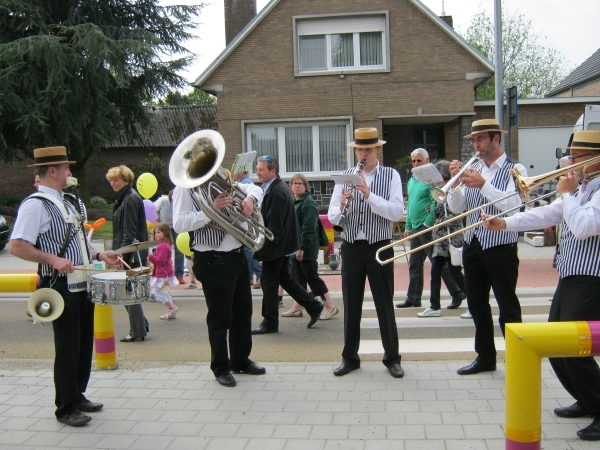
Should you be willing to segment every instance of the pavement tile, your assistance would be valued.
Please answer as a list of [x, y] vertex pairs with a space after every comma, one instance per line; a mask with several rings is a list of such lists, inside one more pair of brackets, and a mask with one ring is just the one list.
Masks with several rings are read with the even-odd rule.
[[161, 421], [168, 422], [174, 422], [189, 423], [199, 414], [195, 411], [186, 411], [179, 409], [177, 410], [169, 410], [165, 411], [163, 415], [160, 418]]
[[208, 445], [211, 439], [212, 438], [200, 437], [179, 436], [174, 439], [170, 444], [168, 448], [170, 450], [204, 450]]
[[70, 434], [63, 440], [57, 446], [64, 447], [72, 447], [93, 448], [98, 441], [105, 436], [101, 434], [83, 433], [79, 433], [77, 434]]
[[358, 412], [337, 412], [333, 415], [333, 419], [332, 423], [336, 425], [369, 425], [369, 418], [370, 414], [365, 412], [360, 413]]
[[226, 411], [198, 411], [196, 415], [192, 420], [192, 422], [207, 423], [225, 423], [228, 419], [228, 418], [232, 412]]
[[325, 439], [329, 440], [331, 439], [335, 440], [336, 439], [343, 440], [348, 439], [349, 427], [345, 425], [313, 425], [310, 436], [311, 439]]
[[387, 427], [384, 425], [364, 425], [362, 426], [353, 426], [349, 428], [348, 440], [379, 440], [386, 439], [387, 433]]
[[365, 443], [364, 450], [404, 450], [404, 440], [393, 440], [387, 439], [384, 441], [375, 440], [373, 441], [366, 441]]
[[57, 432], [67, 426], [59, 422], [54, 418], [38, 418], [35, 423], [30, 426], [26, 431], [38, 431]]
[[316, 401], [287, 401], [284, 405], [283, 412], [316, 412], [320, 403]]
[[434, 424], [438, 425], [442, 423], [441, 413], [431, 412], [416, 412], [414, 413], [407, 413], [405, 417], [406, 419], [405, 423], [408, 425], [417, 424], [423, 425]]
[[185, 389], [179, 397], [179, 399], [199, 400], [202, 399], [208, 399], [212, 396], [212, 391], [205, 389]]
[[277, 439], [269, 438], [271, 439], [254, 438], [250, 438], [244, 450], [283, 450], [287, 442], [287, 439]]
[[311, 391], [306, 393], [305, 400], [310, 401], [316, 400], [317, 401], [336, 401], [338, 398], [338, 391], [327, 391], [317, 392]]
[[407, 440], [404, 445], [405, 450], [445, 450], [445, 444], [443, 440]]
[[[220, 403], [217, 410], [234, 411], [248, 411], [252, 409], [256, 403], [260, 403], [266, 407], [270, 402], [253, 401], [243, 400], [219, 400]], [[243, 395], [242, 391], [238, 392]], [[251, 410], [256, 410], [255, 408]]]
[[352, 402], [346, 401], [323, 401], [318, 403], [317, 410], [319, 412], [334, 412], [332, 413], [341, 412], [351, 412]]
[[129, 448], [133, 450], [137, 449], [142, 450], [167, 450], [175, 438], [172, 436], [153, 436], [141, 435]]
[[261, 400], [252, 402], [250, 409], [252, 411], [274, 412], [283, 411], [285, 406], [286, 402], [280, 401], [259, 401]]
[[[459, 440], [446, 440], [446, 450], [487, 450], [486, 442], [483, 440], [474, 440], [463, 439]], [[564, 447], [562, 450], [569, 447]]]
[[467, 439], [500, 439], [504, 438], [503, 426], [499, 425], [489, 424], [482, 424], [480, 425], [463, 425], [464, 432]]
[[96, 432], [108, 435], [127, 435], [132, 428], [136, 425], [136, 422], [132, 420], [105, 420], [96, 428]]
[[323, 450], [325, 446], [326, 440], [313, 440], [289, 439], [285, 446], [283, 450], [305, 450], [310, 448], [312, 450]]
[[419, 401], [430, 400], [436, 400], [436, 390], [422, 390], [418, 388], [414, 390], [408, 390], [404, 391], [404, 396], [405, 400], [415, 400]]
[[364, 390], [360, 391], [348, 390], [338, 391], [338, 397], [337, 395], [338, 400], [343, 401], [368, 401], [370, 398], [370, 392]]
[[216, 423], [204, 427], [199, 434], [201, 436], [222, 438], [226, 438], [234, 436], [241, 425], [239, 424], [220, 423]]
[[455, 401], [455, 405], [456, 411], [467, 412], [484, 412], [492, 410], [490, 404], [487, 400], [458, 400], [460, 401]]
[[132, 434], [145, 435], [161, 435], [164, 431], [171, 423], [165, 422], [159, 422], [155, 420], [149, 421], [136, 421], [135, 425], [131, 429], [128, 433]]
[[31, 437], [22, 443], [25, 445], [49, 446], [52, 447], [57, 446], [61, 442], [71, 435], [70, 433], [50, 432], [38, 432], [34, 433], [33, 432]]
[[203, 411], [213, 411], [217, 410], [222, 401], [218, 400], [213, 400], [191, 399], [187, 405], [184, 409], [186, 410]]
[[[303, 391], [264, 391], [260, 392], [256, 392], [256, 398], [251, 398], [254, 400], [268, 400], [268, 399], [276, 401], [303, 401], [307, 396], [307, 392]], [[245, 394], [244, 399], [251, 399]], [[247, 392], [246, 394], [254, 394], [251, 392]]]
[[297, 422], [299, 424], [314, 424], [312, 425], [321, 424], [328, 424], [332, 423], [333, 413], [298, 413], [298, 417]]
[[239, 424], [262, 424], [265, 413], [263, 412], [255, 412], [237, 411], [233, 411], [229, 416], [226, 423]]
[[12, 446], [11, 450], [14, 450], [15, 446], [19, 445], [19, 446], [36, 435], [36, 433], [31, 431], [23, 431], [7, 430], [0, 433], [0, 443], [5, 445]]
[[105, 434], [96, 444], [96, 448], [103, 449], [129, 449], [134, 442], [140, 437], [136, 435], [134, 435]]
[[37, 418], [10, 417], [1, 424], [1, 429], [6, 430], [26, 430], [36, 422]]
[[265, 412], [263, 418], [262, 423], [269, 424], [296, 424], [298, 420], [299, 413], [292, 413], [284, 412], [286, 413], [276, 412]]
[[241, 450], [245, 448], [249, 440], [250, 439], [244, 438], [213, 438], [209, 443], [206, 448], [208, 450], [221, 450], [225, 449], [230, 450]]
[[347, 440], [349, 439], [341, 440], [337, 440], [334, 439], [326, 441], [324, 449], [327, 450], [364, 450], [364, 441], [356, 440]]
[[[179, 411], [184, 410], [191, 400], [187, 399], [173, 399], [166, 397], [168, 398], [161, 399], [154, 405], [153, 409], [164, 410], [175, 410]], [[156, 397], [159, 398], [158, 394]]]
[[418, 439], [425, 439], [425, 429], [423, 425], [408, 424], [404, 425], [387, 425], [387, 437], [390, 439], [401, 439], [405, 440]]
[[34, 414], [38, 412], [41, 408], [37, 406], [12, 406], [2, 413], [2, 416], [15, 417], [27, 417], [34, 416]]
[[390, 412], [403, 412], [412, 413], [420, 411], [420, 402], [414, 400], [410, 401], [404, 400], [406, 401], [389, 401], [385, 402], [386, 407], [385, 411]]
[[198, 436], [205, 425], [200, 423], [191, 423], [183, 421], [181, 423], [171, 422], [161, 435], [168, 436]]
[[435, 440], [437, 439], [441, 440], [464, 439], [465, 435], [462, 426], [458, 425], [435, 425], [425, 425], [425, 432], [427, 440]]
[[237, 437], [260, 438], [266, 439], [271, 437], [275, 431], [276, 425], [270, 424], [259, 424], [256, 423], [252, 424], [241, 424], [238, 429], [235, 435]]
[[9, 395], [4, 396], [0, 396], [0, 402], [6, 405], [23, 406], [28, 406], [33, 404], [39, 400], [39, 396], [35, 395]]

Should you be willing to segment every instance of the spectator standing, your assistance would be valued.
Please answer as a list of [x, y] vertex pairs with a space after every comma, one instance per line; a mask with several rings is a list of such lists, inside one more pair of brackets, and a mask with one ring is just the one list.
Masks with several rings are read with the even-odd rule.
[[[164, 195], [160, 197], [154, 203], [158, 216], [157, 221], [165, 223], [170, 227], [171, 237], [171, 242], [176, 243], [178, 234], [173, 227], [173, 215], [172, 200], [173, 190], [170, 190], [166, 196]], [[175, 245], [174, 251], [175, 255], [174, 261], [175, 265], [175, 275], [179, 284], [185, 284], [185, 281], [183, 277], [184, 273], [184, 256]]]

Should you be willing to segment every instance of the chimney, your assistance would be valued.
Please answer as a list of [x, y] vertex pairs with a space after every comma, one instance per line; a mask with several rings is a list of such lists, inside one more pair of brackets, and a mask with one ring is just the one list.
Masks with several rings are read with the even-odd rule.
[[226, 45], [228, 45], [253, 18], [256, 14], [256, 0], [224, 0]]
[[451, 15], [444, 15], [446, 14], [439, 16], [440, 18], [441, 19], [452, 28], [453, 28], [453, 19]]

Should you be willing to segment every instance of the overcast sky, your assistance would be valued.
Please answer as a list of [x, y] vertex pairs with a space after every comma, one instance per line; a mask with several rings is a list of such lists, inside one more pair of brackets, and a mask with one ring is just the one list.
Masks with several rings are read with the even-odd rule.
[[[506, 12], [513, 13], [517, 10], [532, 21], [532, 26], [535, 33], [545, 37], [546, 46], [561, 51], [570, 69], [577, 67], [593, 54], [600, 46], [600, 0], [503, 0], [503, 7]], [[223, 0], [205, 0], [206, 6], [198, 18], [201, 23], [195, 33], [199, 37], [185, 46], [197, 55], [197, 60], [184, 75], [192, 83], [202, 72], [221, 52], [225, 48]], [[453, 16], [455, 29], [462, 34], [466, 31], [473, 16], [481, 10], [485, 10], [493, 17], [495, 0], [432, 0], [420, 0], [437, 15], [442, 14], [442, 2], [446, 13]], [[199, 3], [198, 1], [186, 0], [162, 0], [163, 4]], [[269, 0], [256, 0], [258, 12], [267, 4]], [[368, 5], [370, 1], [366, 0], [364, 4]]]

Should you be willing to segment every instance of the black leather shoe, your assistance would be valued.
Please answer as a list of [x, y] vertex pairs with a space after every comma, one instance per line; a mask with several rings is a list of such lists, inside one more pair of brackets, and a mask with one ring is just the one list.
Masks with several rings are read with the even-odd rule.
[[98, 412], [102, 409], [104, 405], [101, 403], [95, 403], [88, 400], [82, 402], [76, 407], [78, 411], [85, 412]]
[[307, 328], [311, 328], [319, 319], [325, 306], [324, 305], [323, 303], [320, 303], [318, 308], [310, 315], [311, 318], [308, 324], [307, 323]]
[[360, 363], [352, 362], [351, 362], [344, 360], [340, 366], [333, 371], [334, 376], [343, 376], [351, 372], [352, 371], [360, 368]]
[[413, 303], [406, 300], [406, 301], [395, 304], [396, 308], [400, 308], [417, 307], [421, 307], [421, 302]]
[[401, 378], [404, 376], [404, 372], [400, 364], [392, 364], [392, 365], [388, 367], [388, 369], [393, 378]]
[[496, 371], [496, 364], [486, 364], [476, 359], [472, 364], [461, 368], [456, 371], [460, 375], [468, 375], [475, 374], [486, 371]]
[[263, 367], [254, 362], [251, 362], [248, 366], [242, 369], [238, 369], [234, 368], [231, 370], [235, 373], [242, 373], [254, 375], [259, 375], [266, 374], [266, 369]]
[[578, 418], [587, 416], [591, 415], [589, 413], [579, 406], [577, 402], [570, 406], [555, 408], [554, 413], [558, 416], [564, 418]]
[[273, 333], [277, 333], [279, 329], [270, 329], [261, 324], [257, 327], [251, 330], [251, 334], [254, 335], [266, 334]]
[[455, 309], [459, 307], [462, 303], [462, 301], [466, 299], [466, 295], [465, 294], [461, 292], [461, 293], [456, 295], [452, 297], [452, 301], [451, 302], [447, 307], [447, 309]]
[[586, 427], [582, 429], [577, 431], [578, 437], [584, 440], [591, 440], [595, 441], [600, 440], [600, 416], [596, 416], [591, 424]]
[[226, 373], [228, 374], [221, 375], [215, 378], [222, 385], [226, 387], [235, 387], [237, 383], [236, 382], [235, 378], [233, 377], [231, 373]]
[[67, 425], [75, 427], [79, 427], [85, 425], [91, 421], [92, 417], [84, 414], [76, 409], [75, 411], [60, 418], [57, 417], [57, 421]]

